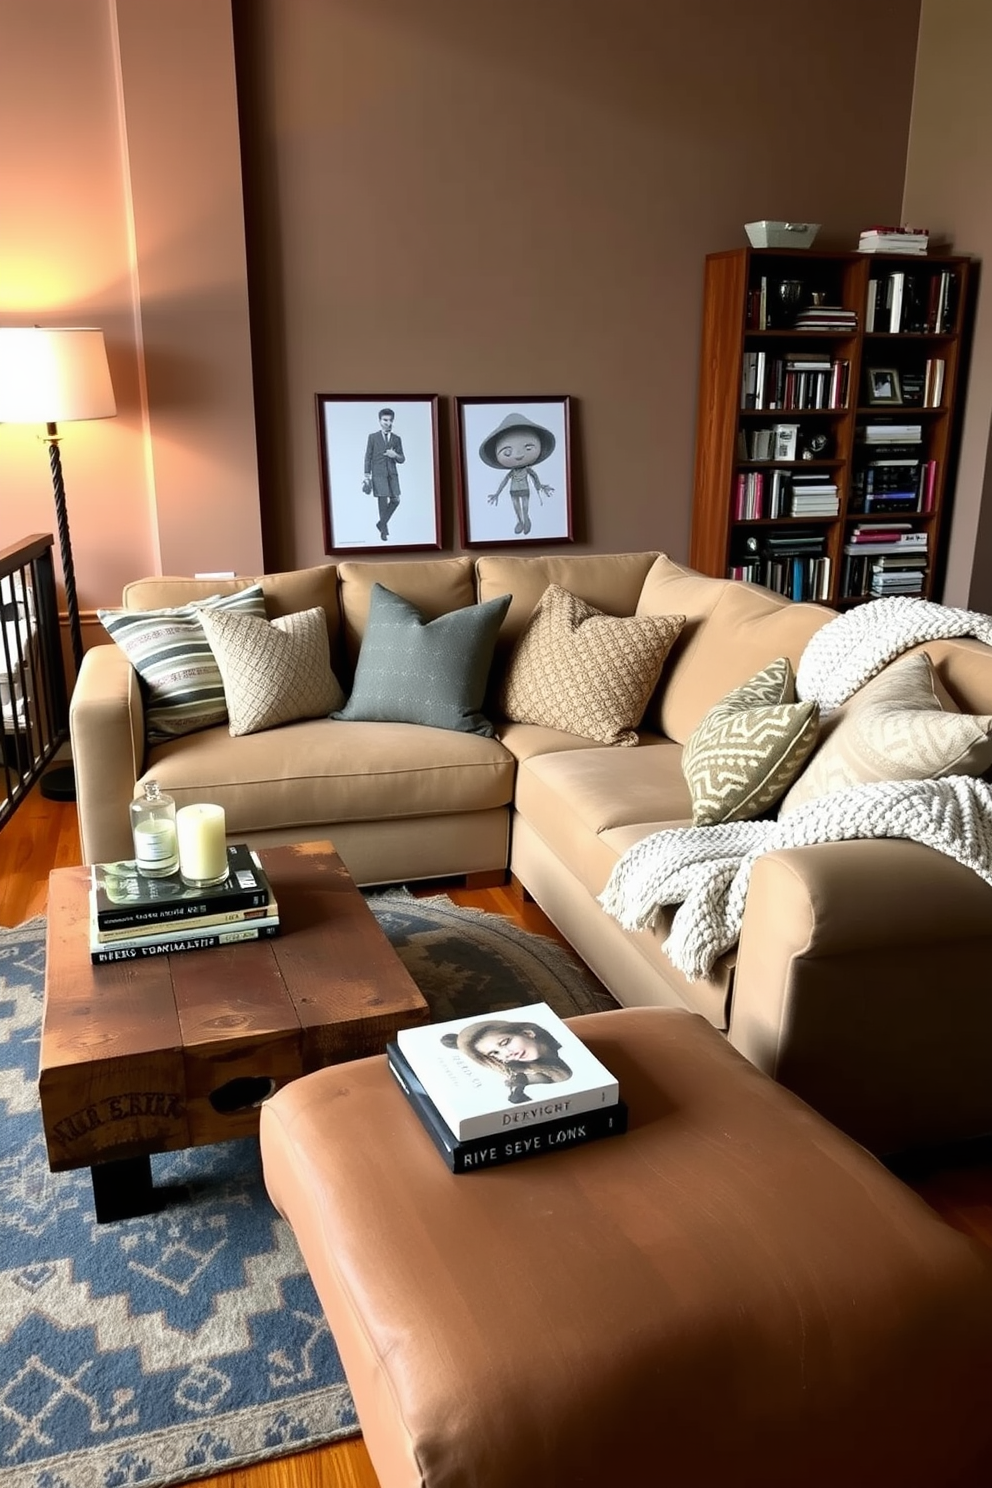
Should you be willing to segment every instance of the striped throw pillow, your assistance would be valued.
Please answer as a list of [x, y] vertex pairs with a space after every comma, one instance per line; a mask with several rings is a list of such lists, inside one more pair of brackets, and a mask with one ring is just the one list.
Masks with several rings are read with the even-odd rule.
[[199, 619], [199, 609], [210, 608], [267, 618], [260, 582], [231, 595], [217, 595], [185, 606], [148, 611], [101, 609], [96, 612], [102, 624], [139, 674], [144, 698], [147, 742], [158, 743], [228, 721], [223, 679]]

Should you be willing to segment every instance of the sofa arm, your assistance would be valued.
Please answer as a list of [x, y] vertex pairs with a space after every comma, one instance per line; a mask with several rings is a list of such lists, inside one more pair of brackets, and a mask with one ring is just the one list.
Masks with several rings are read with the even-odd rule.
[[756, 860], [747, 898], [732, 996], [729, 1041], [753, 1063], [791, 1089], [874, 1152], [886, 1154], [992, 1131], [992, 1084], [987, 1075], [992, 1042], [992, 888], [970, 870], [934, 850], [904, 839], [837, 842], [773, 852]]
[[137, 674], [117, 645], [100, 644], [85, 653], [70, 703], [69, 722], [76, 786], [78, 821], [84, 863], [107, 862], [133, 856], [128, 807], [143, 763], [145, 726], [143, 704]]

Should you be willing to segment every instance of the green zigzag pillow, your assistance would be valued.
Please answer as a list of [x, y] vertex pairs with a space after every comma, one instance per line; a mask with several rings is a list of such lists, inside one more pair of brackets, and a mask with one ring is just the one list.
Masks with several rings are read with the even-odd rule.
[[789, 659], [782, 656], [711, 708], [685, 744], [681, 766], [691, 794], [694, 825], [706, 825], [756, 818], [779, 800], [802, 769], [817, 741], [820, 709], [815, 702], [795, 702], [795, 678]]

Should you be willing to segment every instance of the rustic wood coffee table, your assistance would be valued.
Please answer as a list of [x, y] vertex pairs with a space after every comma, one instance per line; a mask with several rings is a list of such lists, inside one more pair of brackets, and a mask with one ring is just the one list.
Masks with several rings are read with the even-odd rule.
[[322, 1066], [382, 1052], [398, 1029], [428, 1021], [428, 1007], [330, 843], [315, 842], [259, 851], [279, 904], [281, 934], [272, 939], [97, 966], [91, 965], [88, 935], [90, 870], [86, 866], [55, 870], [50, 874], [44, 1016], [41, 1040], [39, 1090], [49, 1166], [55, 1171], [90, 1166], [97, 1218], [106, 1221], [153, 1211], [166, 1201], [152, 1186], [150, 1154], [249, 1136], [258, 1131], [260, 1103], [287, 1082]]

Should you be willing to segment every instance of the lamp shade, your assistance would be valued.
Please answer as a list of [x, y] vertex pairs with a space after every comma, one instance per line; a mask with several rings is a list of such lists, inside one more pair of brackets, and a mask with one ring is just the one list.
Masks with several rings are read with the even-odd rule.
[[54, 423], [110, 417], [117, 412], [102, 330], [91, 328], [26, 328], [0, 328], [0, 422], [21, 423]]

